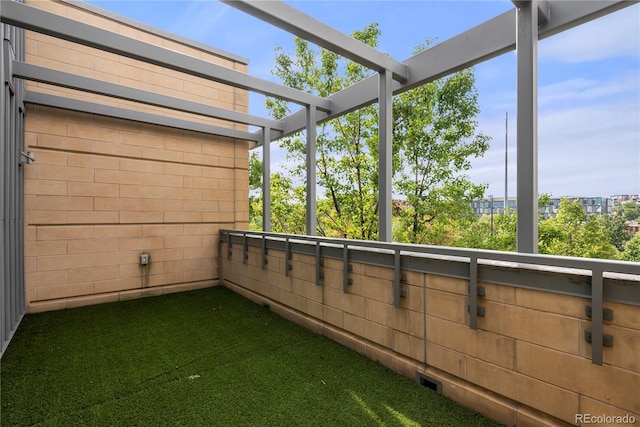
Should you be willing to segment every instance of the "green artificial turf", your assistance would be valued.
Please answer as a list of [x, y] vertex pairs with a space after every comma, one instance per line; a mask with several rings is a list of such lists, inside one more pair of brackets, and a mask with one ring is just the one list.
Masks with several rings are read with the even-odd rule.
[[286, 320], [223, 287], [216, 287], [196, 291], [26, 316], [1, 361], [1, 425], [103, 426], [378, 426], [383, 425], [488, 426], [497, 424], [433, 392], [330, 340]]

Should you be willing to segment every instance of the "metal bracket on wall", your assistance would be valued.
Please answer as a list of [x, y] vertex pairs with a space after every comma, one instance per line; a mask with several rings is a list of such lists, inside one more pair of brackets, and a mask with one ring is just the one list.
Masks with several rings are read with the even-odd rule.
[[[609, 334], [603, 334], [602, 338], [602, 345], [605, 346], [609, 347], [613, 347], [613, 336]], [[593, 340], [592, 332], [590, 331], [585, 331], [585, 341], [593, 344], [592, 340]]]
[[352, 269], [352, 267], [349, 263], [349, 249], [348, 244], [345, 243], [343, 247], [343, 292], [348, 294], [348, 288], [353, 282], [351, 278], [349, 277], [349, 273]]
[[315, 256], [315, 270], [316, 272], [315, 283], [317, 286], [321, 285], [321, 280], [324, 276], [323, 272], [321, 268], [323, 265], [323, 261], [321, 258], [321, 250], [320, 241], [316, 241]]
[[285, 240], [285, 276], [289, 277], [289, 272], [292, 268], [292, 264], [290, 262], [291, 257], [290, 244], [290, 243], [288, 236]]
[[[477, 309], [477, 316], [480, 317], [484, 317], [485, 315], [485, 308], [482, 306], [478, 306]], [[471, 309], [470, 305], [467, 305], [467, 312], [469, 312], [470, 314]]]
[[[603, 319], [604, 315], [603, 300], [603, 269], [592, 269], [591, 286], [591, 330], [590, 335], [592, 343], [592, 363], [598, 365], [603, 365], [603, 346], [605, 339], [603, 332]], [[584, 338], [587, 339], [586, 333]]]
[[469, 325], [471, 329], [477, 329], [477, 316], [484, 316], [484, 307], [478, 307], [478, 298], [479, 292], [477, 283], [478, 273], [477, 257], [471, 256], [469, 263], [469, 301], [470, 303], [468, 307], [470, 321]]
[[[478, 286], [476, 287], [477, 291], [477, 295], [483, 297], [486, 295], [485, 287], [483, 286]], [[471, 288], [469, 285], [468, 290], [468, 292], [471, 293]]]
[[403, 295], [402, 294], [400, 285], [402, 277], [401, 272], [401, 256], [400, 249], [396, 249], [394, 253], [394, 283], [393, 290], [394, 308], [400, 308], [400, 300]]
[[265, 269], [267, 264], [268, 264], [268, 260], [266, 256], [268, 254], [268, 250], [266, 246], [266, 236], [262, 236], [262, 248], [261, 265], [263, 270]]
[[246, 233], [243, 233], [243, 264], [246, 264], [249, 256], [248, 253], [248, 249], [247, 238]]
[[[602, 313], [604, 321], [605, 320], [612, 321], [613, 319], [613, 309], [609, 308], [603, 308], [603, 313]], [[586, 317], [591, 318], [592, 318], [592, 306], [588, 304], [585, 308], [585, 313]]]

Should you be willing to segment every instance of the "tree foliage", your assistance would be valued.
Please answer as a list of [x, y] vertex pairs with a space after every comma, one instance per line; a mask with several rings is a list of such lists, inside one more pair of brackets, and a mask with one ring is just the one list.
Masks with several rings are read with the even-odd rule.
[[630, 240], [625, 243], [624, 250], [622, 254], [621, 259], [628, 261], [640, 262], [640, 233], [636, 233]]
[[[377, 185], [377, 110], [372, 105], [319, 125], [316, 142], [317, 160], [317, 183], [328, 201], [318, 202], [318, 232], [341, 237], [364, 239], [377, 239], [378, 190]], [[293, 58], [277, 48], [275, 73], [287, 86], [324, 97], [343, 89], [371, 75], [371, 71], [355, 63], [346, 61], [334, 53], [324, 49], [317, 51], [305, 40], [295, 38], [296, 53]], [[306, 141], [301, 134], [281, 141], [281, 146], [287, 151], [289, 160], [293, 163], [292, 173], [304, 183], [305, 177]], [[377, 25], [373, 24], [351, 34], [357, 39], [375, 48], [380, 32]], [[280, 118], [289, 112], [287, 104], [280, 100], [268, 99], [267, 106], [275, 118]]]
[[[490, 138], [476, 132], [477, 123], [475, 118], [479, 112], [475, 79], [472, 70], [466, 69], [450, 76], [424, 85], [396, 96], [394, 103], [394, 144], [398, 144], [397, 156], [402, 167], [398, 168], [394, 189], [406, 198], [409, 208], [400, 211], [399, 215], [405, 230], [404, 241], [415, 243], [433, 243], [439, 241], [444, 227], [472, 214], [469, 208], [473, 200], [483, 195], [485, 186], [472, 184], [463, 173], [471, 168], [470, 158], [482, 156], [486, 152]], [[416, 48], [415, 54], [425, 49], [427, 44]]]
[[[281, 233], [304, 234], [306, 226], [305, 217], [306, 213], [305, 208], [305, 201], [304, 188], [299, 186], [295, 186], [290, 178], [280, 173], [274, 173], [271, 177], [271, 231]], [[262, 230], [263, 205], [263, 199], [262, 194], [250, 200], [250, 228], [253, 230]]]
[[618, 251], [611, 242], [608, 230], [595, 216], [587, 215], [584, 211], [578, 200], [561, 199], [557, 216], [542, 222], [539, 226], [539, 252], [544, 253], [570, 256], [596, 258], [617, 259]]
[[616, 216], [620, 217], [624, 221], [630, 221], [640, 219], [640, 206], [636, 202], [632, 201], [628, 201], [621, 204], [616, 210]]
[[[397, 211], [403, 232], [395, 233], [399, 240], [423, 243], [440, 243], [445, 241], [454, 221], [471, 213], [470, 202], [482, 194], [484, 188], [471, 183], [464, 174], [470, 167], [470, 158], [482, 156], [488, 148], [488, 137], [476, 133], [478, 108], [474, 76], [472, 70], [465, 70], [451, 76], [428, 84], [394, 97], [393, 163], [394, 167], [394, 192], [409, 201], [409, 209]], [[316, 158], [318, 194], [324, 196], [318, 203], [318, 233], [327, 235], [368, 240], [377, 239], [379, 210], [378, 195], [378, 113], [376, 105], [370, 105], [321, 124], [317, 128]], [[373, 75], [370, 70], [324, 49], [316, 50], [306, 41], [295, 38], [295, 55], [289, 55], [277, 48], [274, 73], [285, 85], [325, 97]], [[293, 176], [304, 183], [305, 177], [306, 141], [301, 134], [282, 140], [281, 146], [287, 150]], [[377, 46], [380, 31], [376, 23], [352, 34], [354, 38], [373, 47]], [[288, 105], [283, 101], [268, 99], [267, 106], [275, 118], [281, 118], [289, 112]], [[417, 48], [416, 52], [425, 49], [426, 45]]]

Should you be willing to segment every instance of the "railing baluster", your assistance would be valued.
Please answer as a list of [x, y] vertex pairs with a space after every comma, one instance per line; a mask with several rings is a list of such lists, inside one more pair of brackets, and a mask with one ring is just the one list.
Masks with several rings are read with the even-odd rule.
[[350, 284], [349, 271], [349, 248], [347, 243], [344, 243], [343, 248], [343, 292], [348, 294], [348, 287], [351, 283]]
[[592, 364], [603, 365], [603, 271], [600, 269], [592, 269], [591, 290], [591, 301], [592, 309], [591, 326]]
[[288, 236], [285, 240], [285, 276], [288, 277], [289, 275], [289, 270], [291, 269], [291, 265], [289, 261], [290, 259], [290, 243], [289, 238]]
[[477, 258], [471, 256], [469, 266], [470, 270], [469, 275], [469, 296], [470, 300], [469, 307], [470, 324], [469, 325], [471, 329], [476, 330], [477, 328], [477, 322], [478, 308], [477, 299], [478, 295], [477, 282], [478, 273], [477, 264]]
[[263, 270], [266, 268], [267, 261], [266, 257], [267, 253], [266, 242], [266, 235], [263, 235], [262, 238], [262, 247], [261, 262], [261, 266]]
[[245, 264], [247, 263], [248, 255], [248, 249], [247, 238], [246, 233], [243, 233], [243, 264]]
[[315, 283], [317, 286], [321, 284], [320, 282], [322, 277], [321, 264], [321, 250], [320, 241], [316, 241], [315, 256]]
[[401, 264], [401, 260], [400, 249], [395, 249], [394, 258], [394, 283], [393, 292], [394, 304], [395, 308], [400, 308], [401, 288], [400, 290], [401, 274], [401, 269], [400, 271]]

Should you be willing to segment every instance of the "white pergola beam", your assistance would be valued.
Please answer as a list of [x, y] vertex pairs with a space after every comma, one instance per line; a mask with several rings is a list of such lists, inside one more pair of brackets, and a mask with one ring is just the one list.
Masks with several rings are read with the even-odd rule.
[[326, 99], [269, 81], [164, 48], [79, 22], [71, 19], [13, 1], [2, 1], [0, 12], [0, 22], [69, 41], [188, 74], [229, 85], [239, 88], [303, 105], [315, 105], [322, 111], [331, 111], [331, 102]]
[[281, 130], [282, 126], [280, 122], [241, 112], [173, 97], [117, 84], [68, 73], [18, 61], [13, 61], [12, 65], [13, 77], [29, 80], [111, 97], [170, 109], [238, 123], [270, 128], [276, 130]]
[[281, 1], [220, 0], [235, 8], [295, 35], [341, 55], [358, 63], [378, 72], [391, 71], [394, 79], [403, 82], [408, 79], [408, 66], [377, 50], [292, 7]]
[[[516, 44], [516, 9], [504, 13], [404, 61], [411, 71], [406, 83], [393, 82], [393, 91], [394, 95], [422, 85], [513, 50]], [[606, 1], [602, 0], [572, 1], [556, 0], [548, 2], [550, 12], [548, 22], [538, 29], [538, 40], [543, 39], [637, 3], [633, 1]], [[376, 102], [378, 97], [378, 76], [372, 76], [327, 98], [332, 102], [332, 111], [328, 114], [319, 111], [317, 119], [321, 123]], [[283, 137], [288, 136], [305, 128], [306, 122], [304, 110], [291, 114], [283, 119]]]

